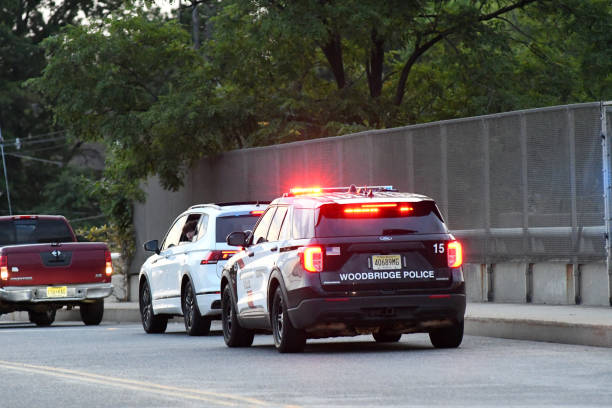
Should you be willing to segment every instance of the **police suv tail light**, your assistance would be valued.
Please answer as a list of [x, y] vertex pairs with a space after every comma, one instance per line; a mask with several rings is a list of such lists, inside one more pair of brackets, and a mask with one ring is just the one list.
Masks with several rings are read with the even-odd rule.
[[228, 259], [239, 251], [236, 250], [213, 250], [207, 252], [199, 264], [203, 265], [210, 264], [215, 264], [219, 261], [223, 261]]
[[113, 274], [113, 270], [111, 254], [110, 251], [105, 251], [105, 274], [106, 276], [110, 276]]
[[299, 259], [300, 257], [300, 262], [304, 269], [309, 272], [321, 272], [323, 269], [323, 251], [322, 247], [318, 246], [308, 246], [299, 248], [298, 253]]
[[456, 241], [450, 241], [447, 245], [447, 257], [448, 267], [453, 268], [457, 268], [461, 266], [463, 262], [462, 246], [460, 242]]
[[8, 280], [9, 275], [8, 270], [8, 261], [7, 256], [0, 255], [0, 280], [4, 281]]

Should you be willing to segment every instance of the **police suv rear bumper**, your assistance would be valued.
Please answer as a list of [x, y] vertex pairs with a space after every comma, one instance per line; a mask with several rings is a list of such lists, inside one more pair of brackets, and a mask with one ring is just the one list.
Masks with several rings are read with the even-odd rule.
[[466, 301], [465, 294], [431, 294], [426, 295], [401, 295], [334, 298], [313, 298], [303, 300], [294, 308], [288, 310], [289, 317], [295, 328], [302, 329], [328, 328], [333, 330], [334, 324], [358, 328], [379, 326], [396, 327], [401, 331], [427, 331], [427, 328], [433, 328], [463, 321], [466, 307]]

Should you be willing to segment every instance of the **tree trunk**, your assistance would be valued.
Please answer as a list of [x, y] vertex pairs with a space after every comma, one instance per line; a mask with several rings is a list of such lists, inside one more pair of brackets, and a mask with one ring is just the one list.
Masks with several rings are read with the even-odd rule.
[[341, 40], [339, 33], [330, 34], [329, 41], [324, 45], [320, 47], [327, 59], [337, 84], [338, 89], [343, 89], [346, 84], [343, 64]]
[[192, 12], [192, 24], [193, 42], [193, 46], [195, 50], [199, 49], [201, 45], [200, 38], [200, 19], [198, 9], [198, 4], [194, 4]]
[[366, 64], [366, 71], [371, 98], [376, 98], [380, 96], [382, 92], [383, 78], [384, 47], [384, 40], [377, 37], [376, 29], [372, 29], [372, 46], [369, 58]]

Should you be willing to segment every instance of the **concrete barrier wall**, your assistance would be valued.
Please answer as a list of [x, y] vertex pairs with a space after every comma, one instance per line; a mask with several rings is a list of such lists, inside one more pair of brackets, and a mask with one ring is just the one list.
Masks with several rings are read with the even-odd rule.
[[[603, 223], [603, 214], [599, 104], [591, 103], [522, 111], [365, 132], [350, 135], [227, 152], [201, 161], [189, 171], [182, 189], [175, 193], [162, 190], [156, 178], [149, 179], [145, 187], [147, 202], [135, 206], [134, 219], [138, 250], [129, 272], [136, 275], [146, 256], [141, 244], [150, 239], [162, 239], [173, 219], [192, 204], [213, 202], [274, 199], [294, 186], [393, 185], [403, 191], [412, 191], [434, 197], [451, 230], [456, 230], [466, 246], [466, 272], [469, 299], [477, 301], [531, 302], [565, 304], [578, 300], [588, 304], [609, 304], [609, 277], [597, 262], [604, 260], [605, 252], [603, 234], [585, 234], [588, 228], [599, 228]], [[552, 236], [547, 236], [546, 227], [557, 228]]]
[[464, 272], [468, 301], [476, 302], [525, 303], [560, 305], [580, 304], [590, 306], [610, 306], [610, 298], [607, 269], [604, 262], [597, 262], [585, 264], [568, 264], [560, 262], [546, 262], [536, 263], [510, 262], [495, 264], [464, 264]]

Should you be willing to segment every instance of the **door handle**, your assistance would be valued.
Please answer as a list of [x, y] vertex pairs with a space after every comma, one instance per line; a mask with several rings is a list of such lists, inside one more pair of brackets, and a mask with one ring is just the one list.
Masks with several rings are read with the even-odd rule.
[[277, 251], [278, 249], [278, 247], [276, 246], [272, 247], [271, 246], [270, 251]]
[[250, 257], [253, 257], [254, 256], [254, 252], [253, 251], [249, 251], [248, 253], [247, 251], [247, 255]]

